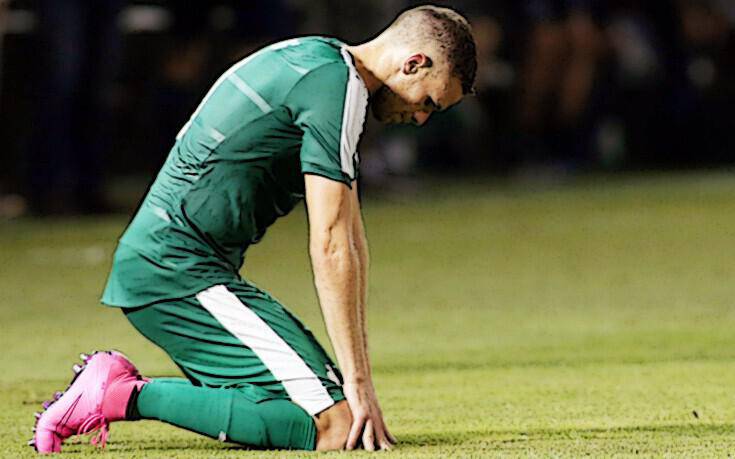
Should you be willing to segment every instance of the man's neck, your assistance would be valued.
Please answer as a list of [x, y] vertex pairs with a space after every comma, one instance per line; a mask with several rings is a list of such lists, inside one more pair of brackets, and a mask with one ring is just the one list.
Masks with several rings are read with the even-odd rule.
[[354, 46], [348, 46], [347, 50], [351, 53], [355, 60], [356, 70], [360, 75], [371, 95], [383, 85], [383, 81], [388, 75], [385, 66], [387, 60], [380, 44], [374, 40], [369, 42]]

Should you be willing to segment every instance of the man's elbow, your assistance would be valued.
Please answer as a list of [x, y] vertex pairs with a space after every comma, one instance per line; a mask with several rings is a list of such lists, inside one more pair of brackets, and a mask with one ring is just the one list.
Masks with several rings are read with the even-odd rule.
[[316, 237], [312, 237], [310, 243], [310, 254], [312, 262], [315, 266], [323, 266], [333, 268], [337, 268], [348, 265], [352, 262], [356, 254], [355, 246], [346, 235], [336, 235], [327, 231], [323, 234], [316, 235]]

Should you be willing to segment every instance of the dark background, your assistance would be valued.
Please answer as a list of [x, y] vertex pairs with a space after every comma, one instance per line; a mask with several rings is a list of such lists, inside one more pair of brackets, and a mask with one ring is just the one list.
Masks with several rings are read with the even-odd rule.
[[[725, 167], [733, 165], [735, 121], [735, 2], [730, 0], [580, 1], [528, 1], [436, 1], [457, 8], [471, 19], [479, 51], [478, 93], [447, 113], [432, 117], [426, 128], [382, 127], [370, 122], [361, 149], [363, 183], [379, 191], [402, 190], [434, 177], [486, 177], [558, 182], [583, 174], [637, 170]], [[134, 204], [161, 165], [176, 134], [217, 76], [236, 60], [264, 44], [300, 34], [331, 34], [351, 43], [367, 40], [390, 22], [400, 10], [420, 2], [309, 0], [227, 1], [19, 0], [1, 3], [0, 108], [0, 218], [31, 214], [101, 213], [122, 210]], [[116, 197], [115, 190], [127, 187], [131, 203]]]

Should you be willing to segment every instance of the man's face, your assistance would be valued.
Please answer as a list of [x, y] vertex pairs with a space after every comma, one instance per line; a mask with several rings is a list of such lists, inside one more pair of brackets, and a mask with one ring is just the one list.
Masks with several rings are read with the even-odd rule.
[[[413, 124], [419, 126], [424, 124], [433, 112], [444, 110], [459, 102], [463, 96], [460, 79], [450, 75], [448, 71], [434, 66], [421, 66], [421, 62], [410, 62], [407, 60], [401, 72], [393, 77], [375, 92], [371, 98], [371, 108], [374, 116], [378, 121], [388, 124]], [[417, 55], [408, 59], [413, 59], [418, 56], [419, 61], [422, 55]]]

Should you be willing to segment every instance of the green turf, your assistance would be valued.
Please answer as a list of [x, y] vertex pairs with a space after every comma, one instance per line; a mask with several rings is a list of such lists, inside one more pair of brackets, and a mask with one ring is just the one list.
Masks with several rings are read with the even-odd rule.
[[[579, 456], [735, 456], [735, 175], [720, 173], [696, 174], [586, 179], [560, 188], [532, 191], [516, 186], [493, 186], [480, 183], [439, 187], [412, 199], [368, 201], [365, 212], [371, 246], [370, 334], [376, 381], [388, 423], [401, 442], [395, 451], [380, 457]], [[0, 457], [31, 456], [24, 440], [30, 437], [33, 410], [52, 392], [66, 384], [77, 352], [110, 347], [122, 349], [149, 375], [176, 375], [176, 370], [159, 351], [136, 334], [118, 311], [97, 305], [115, 240], [127, 220], [120, 219], [30, 220], [0, 224], [0, 344], [2, 363], [0, 388]], [[304, 211], [298, 210], [276, 226], [248, 256], [246, 275], [283, 300], [325, 339], [307, 265]], [[114, 424], [106, 457], [282, 457], [279, 453], [247, 452], [155, 422]], [[72, 457], [99, 457], [90, 445], [76, 442], [66, 446]]]

